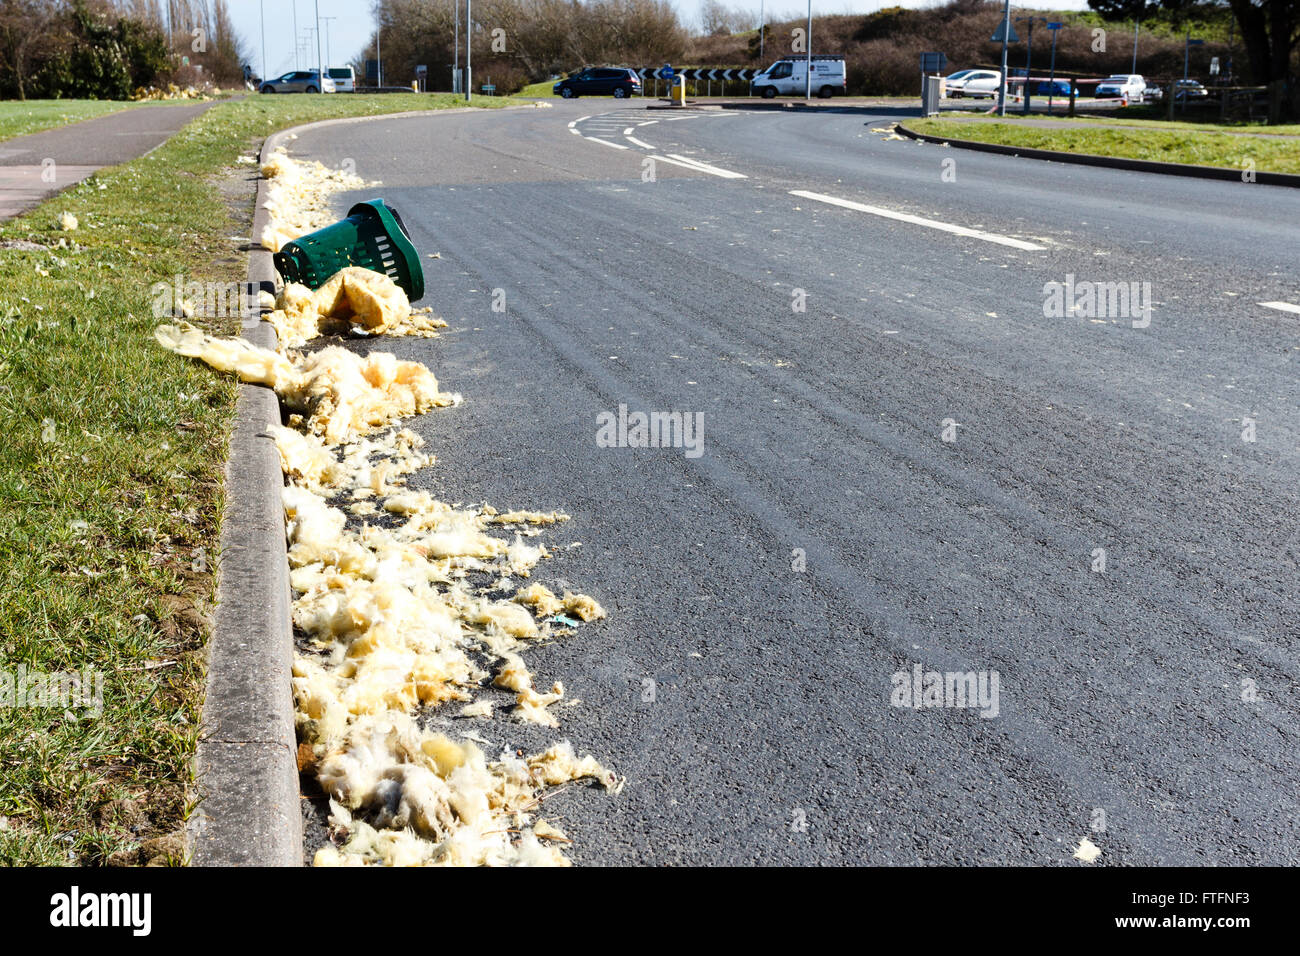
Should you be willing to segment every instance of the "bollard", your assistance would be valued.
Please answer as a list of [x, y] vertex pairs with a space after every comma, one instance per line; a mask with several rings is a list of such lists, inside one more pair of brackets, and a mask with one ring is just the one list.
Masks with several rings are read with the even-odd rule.
[[1072, 76], [1069, 80], [1070, 86], [1070, 91], [1068, 113], [1068, 117], [1075, 117], [1076, 113], [1077, 77]]
[[686, 106], [686, 89], [684, 76], [679, 74], [673, 77], [673, 97], [678, 106]]

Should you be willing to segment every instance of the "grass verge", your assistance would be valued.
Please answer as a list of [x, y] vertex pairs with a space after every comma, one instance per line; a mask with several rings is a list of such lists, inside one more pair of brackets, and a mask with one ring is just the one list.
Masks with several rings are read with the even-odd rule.
[[[237, 391], [231, 380], [166, 353], [151, 341], [155, 282], [242, 282], [247, 274], [244, 242], [251, 225], [254, 170], [235, 162], [275, 130], [312, 120], [464, 105], [451, 95], [253, 97], [217, 104], [147, 157], [102, 172], [21, 217], [0, 225], [0, 414], [6, 422], [6, 452], [0, 459], [0, 864], [87, 865], [180, 862], [204, 683], [208, 614], [222, 507], [222, 470]], [[19, 696], [24, 677], [88, 672], [102, 678], [102, 709]], [[212, 331], [232, 335], [239, 318], [195, 318]], [[81, 220], [76, 232], [61, 232], [54, 220], [65, 209]], [[485, 99], [475, 105], [500, 108], [512, 101]]]
[[946, 138], [1067, 152], [1241, 169], [1248, 160], [1254, 160], [1256, 170], [1300, 174], [1300, 145], [1291, 140], [1232, 135], [1228, 133], [1185, 130], [1125, 129], [1091, 126], [1084, 128], [1037, 127], [1010, 122], [960, 121], [937, 119], [908, 120], [906, 125], [916, 132]]

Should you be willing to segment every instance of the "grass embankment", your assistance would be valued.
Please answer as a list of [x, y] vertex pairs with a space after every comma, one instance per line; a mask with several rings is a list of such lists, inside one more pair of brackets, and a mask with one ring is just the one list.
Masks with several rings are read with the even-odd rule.
[[96, 100], [29, 100], [0, 102], [0, 141], [144, 105], [136, 102]]
[[[254, 195], [236, 160], [276, 129], [318, 119], [464, 105], [452, 96], [411, 95], [255, 97], [217, 104], [148, 157], [103, 172], [0, 228], [0, 417], [5, 421], [5, 454], [0, 457], [0, 862], [56, 865], [179, 861], [202, 701], [207, 620], [222, 505], [222, 470], [237, 391], [229, 377], [212, 375], [198, 363], [180, 362], [153, 343], [152, 285], [182, 274], [186, 281], [243, 282], [247, 259], [236, 236], [248, 234]], [[30, 675], [94, 671], [103, 675], [103, 709], [13, 706], [21, 667]], [[235, 333], [237, 316], [194, 320], [219, 333]], [[61, 232], [55, 222], [64, 209], [80, 218], [77, 231]], [[476, 106], [504, 106], [510, 100], [482, 98]]]
[[1256, 170], [1300, 174], [1300, 142], [1285, 139], [1235, 135], [1225, 132], [1198, 131], [1189, 129], [1167, 130], [1142, 127], [1127, 129], [1101, 127], [1095, 124], [1080, 124], [1079, 128], [1042, 127], [1012, 122], [969, 121], [937, 119], [907, 120], [908, 128], [928, 135], [1012, 146], [1167, 162], [1243, 169], [1248, 160], [1254, 160]]

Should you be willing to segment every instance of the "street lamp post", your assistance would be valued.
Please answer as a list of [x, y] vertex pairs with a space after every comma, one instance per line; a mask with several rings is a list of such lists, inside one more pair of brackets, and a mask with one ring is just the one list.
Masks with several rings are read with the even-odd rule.
[[1035, 20], [1040, 18], [1031, 16], [1017, 19], [1017, 22], [1028, 21], [1027, 53], [1025, 79], [1023, 90], [1024, 99], [1022, 113], [1026, 114], [1030, 113], [1031, 98], [1032, 34]]
[[811, 95], [811, 78], [812, 72], [811, 55], [811, 39], [812, 25], [811, 0], [808, 0], [807, 31], [805, 40], [806, 44], [806, 90], [805, 97], [806, 101], [810, 101]]
[[452, 72], [452, 90], [453, 94], [461, 92], [459, 78], [459, 62], [460, 4], [459, 0], [453, 0], [454, 14], [454, 46]]
[[319, 18], [325, 22], [325, 33], [326, 37], [325, 56], [325, 61], [328, 65], [332, 60], [332, 56], [330, 40], [330, 21], [339, 18], [336, 16], [328, 16]]
[[319, 0], [315, 0], [316, 34], [316, 46], [318, 69], [318, 76], [319, 92], [324, 93], [324, 80], [325, 76], [323, 64], [320, 31], [320, 27]]
[[759, 26], [760, 38], [760, 64], [763, 60], [764, 56], [765, 22], [765, 0], [760, 0], [760, 22]]
[[1052, 33], [1052, 43], [1049, 78], [1049, 98], [1048, 111], [1049, 115], [1052, 113], [1054, 97], [1055, 56], [1058, 32], [1065, 24], [1061, 22], [1049, 22], [1045, 25]]
[[1007, 61], [1008, 55], [1008, 42], [1010, 30], [1010, 0], [1004, 0], [1004, 8], [1002, 30], [1001, 73], [998, 110], [1000, 116], [1006, 116]]
[[293, 0], [292, 6], [293, 8], [294, 28], [295, 42], [295, 71], [300, 70], [299, 47], [301, 34], [299, 28], [297, 14], [297, 0]]
[[263, 81], [265, 81], [267, 69], [265, 29], [264, 0], [259, 0], [260, 6], [261, 30], [262, 74]]
[[472, 97], [472, 0], [466, 0], [467, 10], [465, 32], [466, 30], [466, 61], [465, 84], [465, 98], [468, 103]]

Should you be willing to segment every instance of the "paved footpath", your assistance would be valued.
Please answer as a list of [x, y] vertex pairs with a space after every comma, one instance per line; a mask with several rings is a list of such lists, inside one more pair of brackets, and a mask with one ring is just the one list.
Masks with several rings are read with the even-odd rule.
[[144, 106], [0, 142], [0, 219], [11, 218], [29, 209], [47, 197], [81, 181], [103, 167], [116, 165], [142, 156], [163, 143], [188, 122], [209, 108], [214, 101], [173, 105]]

